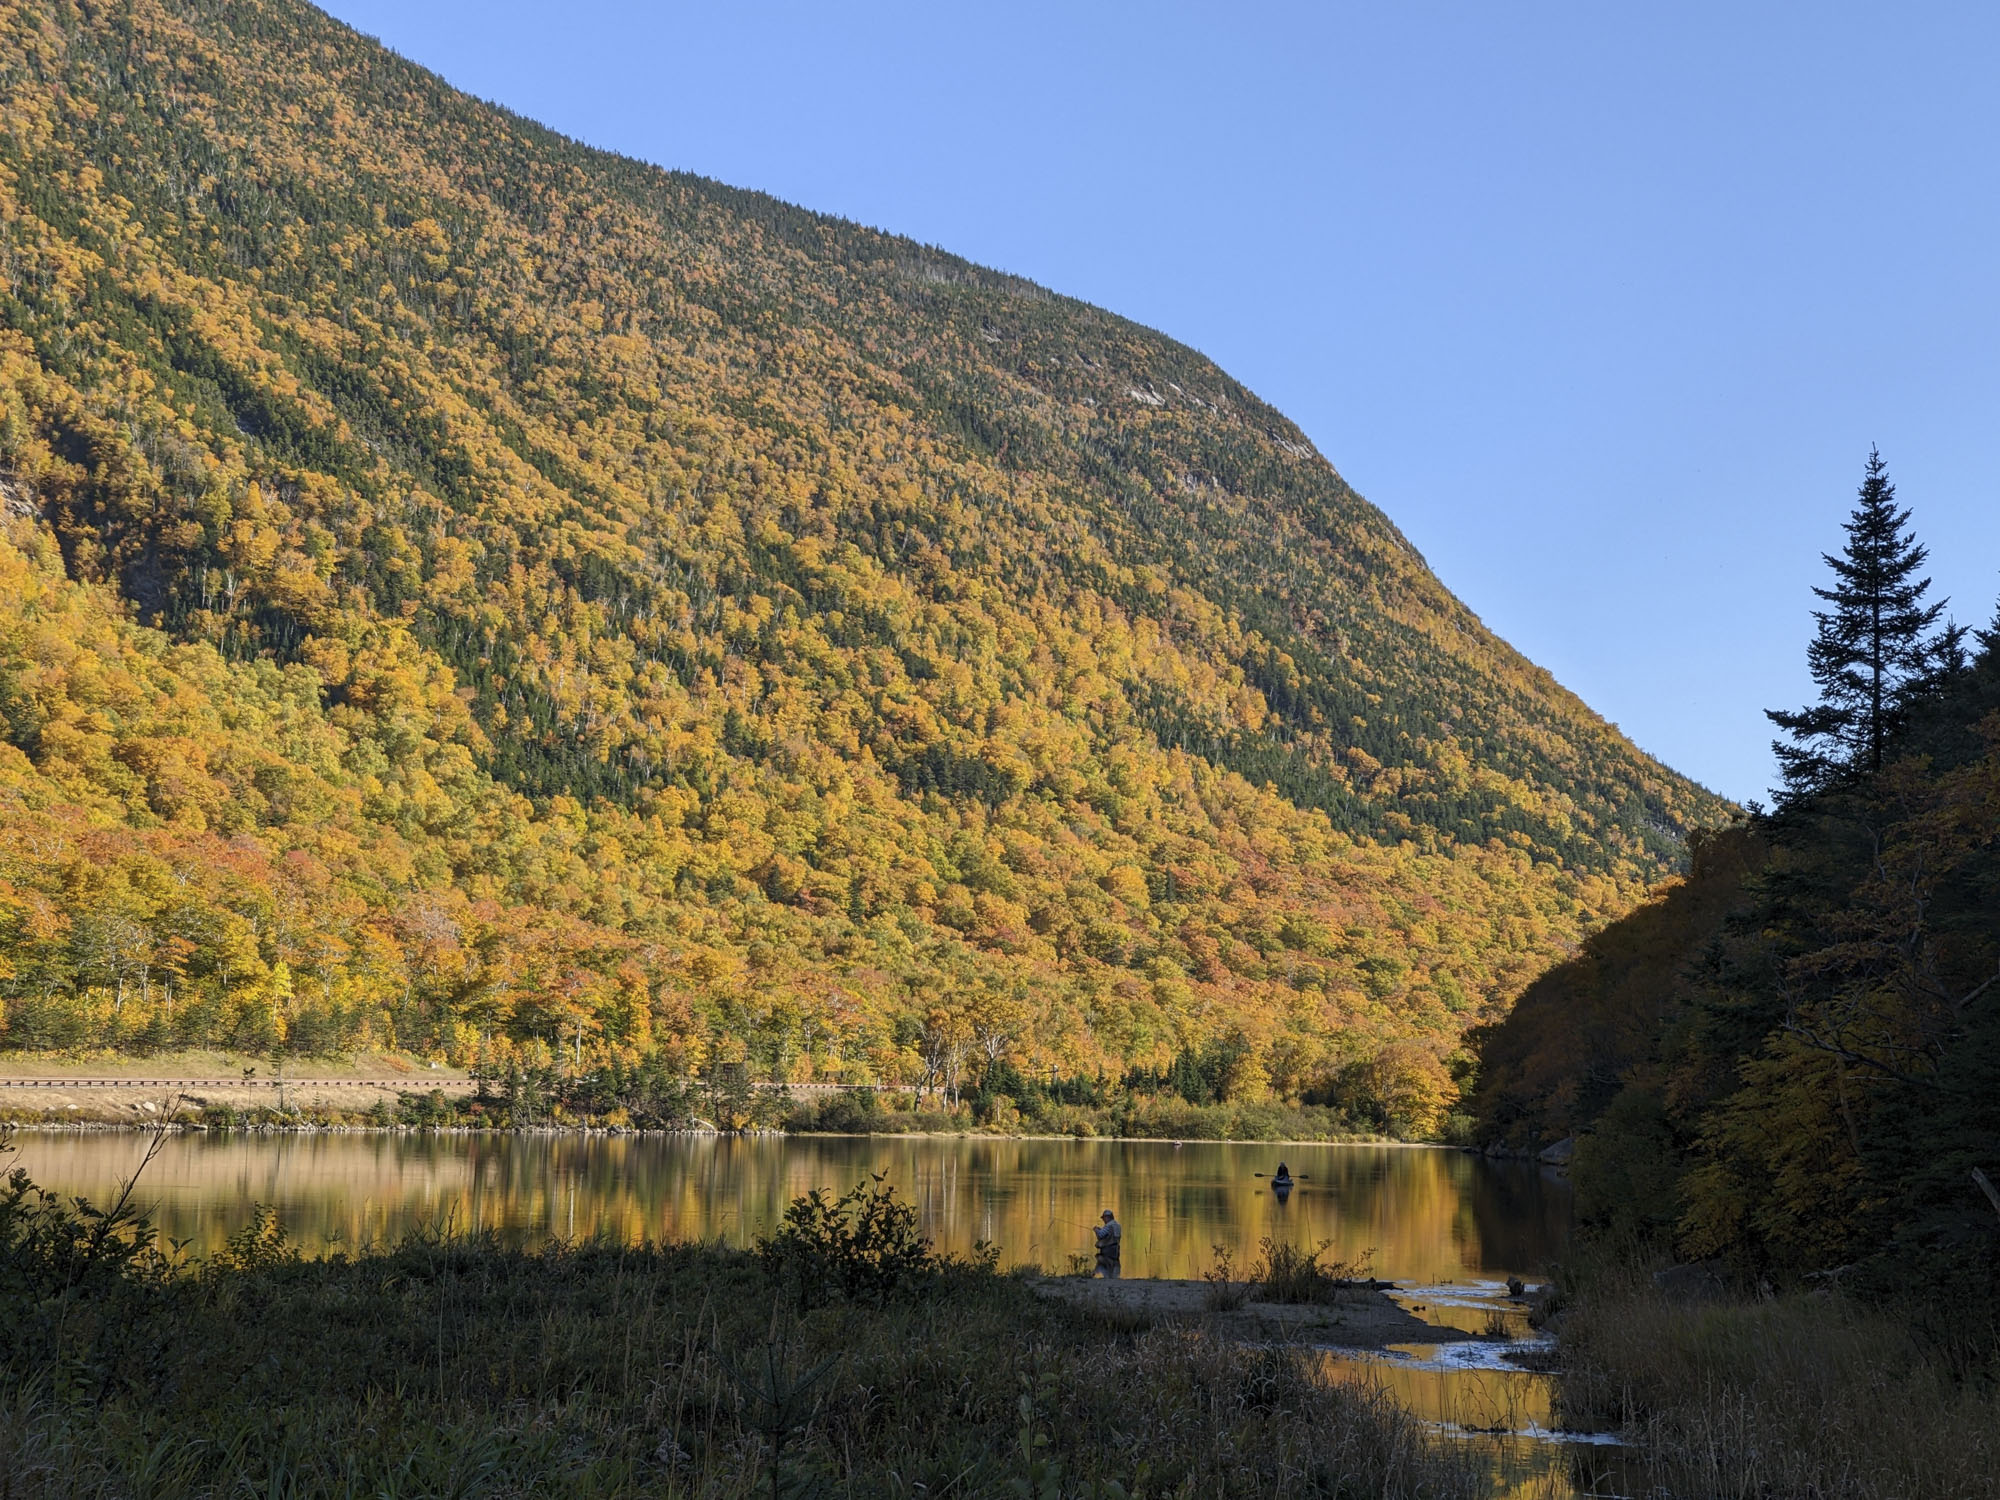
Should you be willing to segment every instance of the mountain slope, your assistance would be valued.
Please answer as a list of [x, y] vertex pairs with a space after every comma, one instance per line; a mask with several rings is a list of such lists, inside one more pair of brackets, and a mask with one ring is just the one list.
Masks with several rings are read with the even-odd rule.
[[[339, 811], [302, 815], [217, 768], [148, 748], [166, 729], [43, 686], [45, 712], [91, 722], [112, 747], [86, 772], [29, 716], [10, 719], [37, 800], [152, 846], [225, 835], [277, 859], [346, 827], [353, 867], [331, 872], [386, 968], [297, 954], [256, 922], [254, 976], [229, 987], [211, 954], [183, 982], [217, 995], [213, 1027], [295, 1028], [318, 989], [327, 1032], [442, 1046], [674, 1046], [694, 1061], [748, 1050], [773, 1068], [939, 1069], [963, 1051], [962, 1032], [1064, 1068], [1148, 1065], [1241, 1031], [1247, 1081], [1297, 1092], [1404, 1040], [1431, 1077], [1466, 1022], [1502, 1009], [1539, 967], [1679, 864], [1686, 832], [1721, 815], [1719, 801], [1654, 764], [1472, 617], [1288, 422], [1195, 353], [1105, 313], [901, 240], [583, 148], [462, 95], [306, 7], [283, 3], [81, 6], [0, 4], [0, 451], [26, 570], [41, 530], [120, 652], [202, 662], [184, 687], [226, 720], [244, 683], [282, 677], [327, 750], [311, 771]], [[510, 952], [516, 926], [560, 918], [592, 926], [567, 1023], [549, 1023]], [[104, 971], [72, 955], [38, 993], [106, 1036]], [[457, 957], [433, 964], [408, 929], [418, 908]], [[39, 864], [7, 878], [46, 895], [65, 880]]]

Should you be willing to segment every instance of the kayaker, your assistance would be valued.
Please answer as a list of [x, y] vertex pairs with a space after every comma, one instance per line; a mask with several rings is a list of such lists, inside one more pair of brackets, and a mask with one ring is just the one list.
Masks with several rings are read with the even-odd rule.
[[1112, 1210], [1107, 1208], [1101, 1214], [1101, 1223], [1094, 1231], [1096, 1242], [1096, 1275], [1108, 1279], [1119, 1279], [1121, 1272], [1122, 1230]]
[[1292, 1178], [1286, 1163], [1281, 1160], [1272, 1179], [1274, 1185], [1283, 1185], [1290, 1186]]

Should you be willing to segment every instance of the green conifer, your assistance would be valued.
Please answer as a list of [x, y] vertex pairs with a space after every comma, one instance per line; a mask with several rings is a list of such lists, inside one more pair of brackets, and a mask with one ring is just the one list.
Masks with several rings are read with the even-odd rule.
[[1770, 710], [1766, 715], [1791, 738], [1772, 742], [1785, 784], [1778, 794], [1786, 802], [1804, 797], [1853, 772], [1872, 772], [1880, 768], [1884, 741], [1899, 723], [1911, 689], [1928, 680], [1942, 644], [1959, 640], [1963, 633], [1948, 631], [1939, 639], [1929, 634], [1948, 601], [1923, 602], [1931, 580], [1916, 576], [1928, 553], [1908, 530], [1910, 511], [1895, 507], [1895, 490], [1879, 452], [1872, 446], [1857, 504], [1845, 526], [1848, 539], [1842, 556], [1822, 555], [1835, 574], [1834, 588], [1813, 591], [1833, 608], [1815, 612], [1816, 633], [1808, 649], [1809, 668], [1820, 689], [1820, 702], [1799, 711]]

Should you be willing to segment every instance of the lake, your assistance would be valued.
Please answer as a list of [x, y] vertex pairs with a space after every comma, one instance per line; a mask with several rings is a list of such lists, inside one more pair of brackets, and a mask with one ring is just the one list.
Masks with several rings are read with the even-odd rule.
[[[1524, 1342], [1531, 1338], [1521, 1310], [1503, 1295], [1510, 1274], [1535, 1283], [1564, 1249], [1571, 1213], [1569, 1184], [1551, 1169], [1436, 1149], [1364, 1145], [1270, 1145], [932, 1137], [602, 1137], [348, 1132], [315, 1134], [193, 1133], [169, 1137], [135, 1195], [166, 1234], [212, 1251], [261, 1204], [272, 1206], [307, 1253], [391, 1242], [412, 1230], [489, 1231], [518, 1245], [602, 1237], [617, 1241], [716, 1239], [743, 1246], [775, 1226], [787, 1202], [814, 1187], [839, 1191], [879, 1172], [918, 1208], [924, 1230], [943, 1250], [968, 1251], [980, 1240], [998, 1245], [1003, 1265], [1029, 1263], [1059, 1272], [1090, 1250], [1097, 1213], [1112, 1207], [1124, 1225], [1127, 1276], [1196, 1277], [1224, 1246], [1245, 1275], [1265, 1238], [1330, 1249], [1333, 1257], [1400, 1284], [1399, 1300], [1438, 1328], [1438, 1341], [1364, 1357], [1329, 1351], [1323, 1357], [1343, 1376], [1382, 1385], [1443, 1430], [1492, 1445], [1507, 1495], [1570, 1496], [1577, 1444], [1551, 1442], [1548, 1383], [1503, 1362], [1498, 1346], [1461, 1340], [1499, 1314]], [[136, 1133], [21, 1132], [16, 1159], [41, 1185], [107, 1203], [141, 1161], [148, 1139]], [[1298, 1183], [1282, 1203], [1263, 1178], [1283, 1159]], [[1495, 1427], [1518, 1436], [1512, 1442], [1479, 1431]]]
[[[1033, 1263], [1055, 1271], [1092, 1246], [1091, 1227], [1107, 1206], [1124, 1222], [1127, 1275], [1197, 1276], [1223, 1244], [1245, 1265], [1264, 1236], [1308, 1245], [1330, 1240], [1336, 1258], [1357, 1262], [1372, 1251], [1376, 1275], [1417, 1283], [1516, 1274], [1532, 1279], [1561, 1251], [1570, 1212], [1568, 1183], [1544, 1168], [1424, 1148], [921, 1137], [733, 1137], [476, 1135], [354, 1132], [313, 1134], [190, 1133], [171, 1137], [140, 1183], [138, 1196], [167, 1234], [213, 1249], [260, 1204], [272, 1205], [306, 1251], [392, 1241], [414, 1227], [493, 1231], [515, 1244], [602, 1236], [619, 1241], [720, 1239], [740, 1246], [774, 1227], [788, 1200], [813, 1188], [841, 1190], [879, 1172], [919, 1209], [925, 1231], [943, 1250], [968, 1250], [980, 1239], [999, 1245], [1003, 1264]], [[41, 1185], [106, 1201], [138, 1165], [147, 1143], [139, 1133], [26, 1133], [17, 1136], [18, 1160]], [[1300, 1182], [1284, 1203], [1260, 1180], [1283, 1159]]]

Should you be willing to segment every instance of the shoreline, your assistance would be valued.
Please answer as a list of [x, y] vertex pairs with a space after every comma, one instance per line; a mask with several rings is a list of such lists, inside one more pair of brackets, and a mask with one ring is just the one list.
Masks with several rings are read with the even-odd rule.
[[[1210, 1307], [1211, 1284], [1201, 1279], [1141, 1277], [1110, 1279], [1045, 1276], [1034, 1282], [1035, 1296], [1102, 1317], [1109, 1315], [1155, 1326], [1191, 1327], [1236, 1344], [1305, 1345], [1333, 1352], [1380, 1352], [1396, 1344], [1435, 1344], [1445, 1330], [1421, 1319], [1392, 1299], [1393, 1285], [1342, 1285], [1327, 1302], [1285, 1303], [1247, 1299], [1229, 1310]], [[1452, 1331], [1458, 1341], [1486, 1341], [1477, 1333]]]
[[[828, 1118], [814, 1100], [871, 1086], [822, 1083], [759, 1084], [758, 1123], [725, 1130], [712, 1123], [698, 1106], [685, 1124], [629, 1122], [622, 1113], [536, 1108], [530, 1123], [510, 1123], [504, 1092], [494, 1081], [398, 1055], [383, 1054], [259, 1076], [270, 1063], [219, 1051], [70, 1061], [32, 1054], [0, 1055], [0, 1128], [57, 1133], [176, 1130], [295, 1134], [345, 1133], [573, 1136], [801, 1136], [1043, 1141], [1074, 1140], [1263, 1146], [1275, 1149], [1324, 1145], [1465, 1149], [1440, 1142], [1395, 1140], [1372, 1132], [1319, 1132], [1309, 1120], [1187, 1119], [1191, 1133], [1171, 1134], [1181, 1120], [1130, 1120], [1155, 1128], [1133, 1135], [1100, 1128], [1117, 1120], [1033, 1121], [1040, 1129], [978, 1124], [945, 1110], [911, 1109], [907, 1090], [883, 1088], [877, 1094], [896, 1107], [867, 1112], [868, 1118]], [[1279, 1134], [1200, 1133], [1247, 1123]]]
[[46, 1118], [9, 1120], [0, 1116], [0, 1130], [60, 1134], [113, 1133], [148, 1135], [164, 1128], [169, 1134], [248, 1134], [271, 1135], [344, 1134], [479, 1136], [671, 1137], [1007, 1141], [1047, 1141], [1174, 1146], [1349, 1147], [1448, 1151], [1479, 1156], [1473, 1149], [1437, 1142], [1416, 1142], [1367, 1137], [1332, 1139], [1188, 1138], [983, 1131], [793, 1131], [777, 1128], [726, 1130], [711, 1126], [674, 1129], [580, 1124], [485, 1126], [325, 1122], [250, 1122], [223, 1124], [174, 1119], [99, 1120]]

